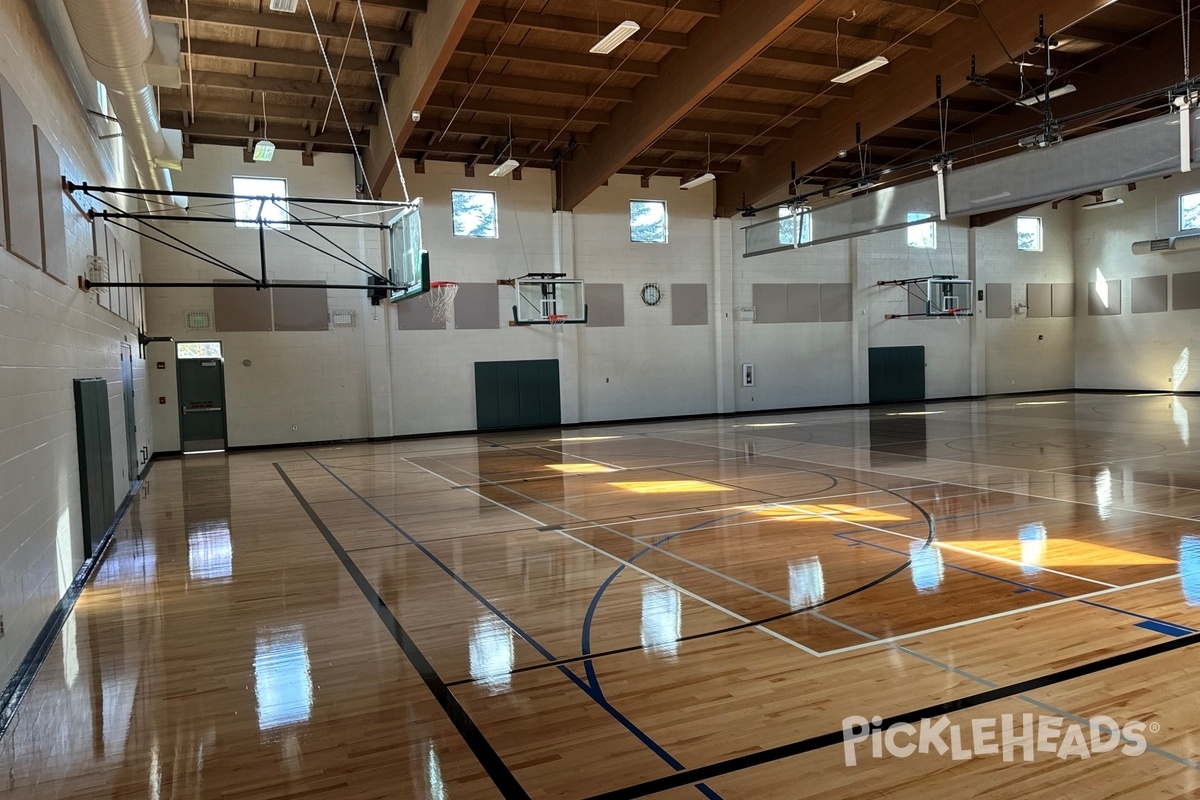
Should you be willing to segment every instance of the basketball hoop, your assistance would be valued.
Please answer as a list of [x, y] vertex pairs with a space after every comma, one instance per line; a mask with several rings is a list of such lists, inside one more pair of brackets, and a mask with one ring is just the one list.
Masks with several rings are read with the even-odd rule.
[[968, 316], [970, 309], [966, 308], [950, 308], [945, 311], [946, 313], [955, 319], [956, 323], [961, 323], [964, 317]]
[[568, 318], [568, 316], [564, 314], [552, 314], [547, 316], [547, 320], [555, 334], [563, 334], [565, 323]]
[[455, 282], [447, 281], [430, 282], [429, 292], [424, 295], [424, 301], [433, 311], [432, 317], [434, 322], [445, 323], [449, 321], [454, 299], [460, 286]]

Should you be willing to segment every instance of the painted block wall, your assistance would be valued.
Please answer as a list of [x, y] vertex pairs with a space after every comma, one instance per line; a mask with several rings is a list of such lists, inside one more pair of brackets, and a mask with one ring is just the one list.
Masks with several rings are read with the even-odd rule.
[[[82, 563], [81, 511], [72, 378], [103, 377], [108, 383], [115, 483], [113, 501], [121, 502], [129, 489], [120, 360], [121, 343], [133, 343], [138, 449], [152, 445], [146, 398], [146, 374], [138, 353], [135, 325], [98, 305], [96, 296], [79, 290], [76, 283], [93, 251], [93, 226], [64, 194], [67, 250], [67, 286], [0, 249], [0, 613], [4, 618], [4, 637], [0, 639], [0, 677], [8, 680]], [[131, 172], [116, 141], [100, 142], [97, 129], [85, 114], [85, 103], [96, 108], [95, 86], [77, 64], [67, 68], [56, 53], [50, 28], [30, 3], [0, 2], [0, 73], [13, 88], [60, 156], [63, 171], [71, 180], [122, 184]], [[137, 237], [130, 234], [122, 242], [137, 271], [141, 267]], [[72, 72], [84, 87], [78, 90], [71, 83]]]
[[[1169, 179], [1138, 182], [1136, 191], [1120, 190], [1124, 205], [1085, 211], [1077, 210], [1075, 233], [1077, 298], [1075, 382], [1079, 388], [1123, 389], [1146, 391], [1200, 391], [1200, 380], [1189, 364], [1197, 354], [1196, 330], [1200, 323], [1200, 309], [1136, 314], [1131, 313], [1131, 278], [1200, 271], [1200, 250], [1136, 256], [1131, 251], [1132, 242], [1179, 234], [1179, 198], [1183, 193], [1200, 192], [1200, 173], [1174, 175]], [[1087, 316], [1088, 283], [1101, 280], [1121, 283], [1122, 314], [1110, 316]], [[1093, 201], [1088, 198], [1079, 201], [1080, 206]]]

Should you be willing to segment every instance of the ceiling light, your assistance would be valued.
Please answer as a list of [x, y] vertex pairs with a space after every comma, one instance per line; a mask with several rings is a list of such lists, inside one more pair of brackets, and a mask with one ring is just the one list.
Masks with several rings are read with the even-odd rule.
[[520, 167], [520, 162], [511, 158], [496, 166], [490, 173], [490, 177], [504, 177]]
[[842, 84], [847, 83], [889, 64], [889, 60], [883, 56], [877, 56], [831, 79], [833, 83]]
[[607, 35], [590, 48], [590, 54], [608, 55], [640, 29], [639, 23], [631, 20], [625, 20], [619, 24]]
[[875, 181], [868, 179], [863, 179], [843, 188], [835, 193], [840, 196], [865, 191], [874, 188], [876, 185]]
[[716, 177], [712, 172], [707, 172], [695, 178], [680, 185], [680, 190], [685, 190], [692, 189], [709, 182], [714, 181]]
[[298, 5], [298, 0], [270, 0], [269, 5], [270, 10], [279, 12], [292, 13], [296, 12]]
[[[1048, 98], [1044, 92], [1030, 95], [1017, 100], [1017, 104], [1029, 107], [1039, 104]], [[1067, 84], [1054, 89], [1049, 92], [1049, 99], [1054, 99], [1075, 92], [1077, 88], [1072, 84]]]
[[252, 156], [253, 161], [258, 162], [270, 162], [273, 158], [276, 147], [271, 141], [264, 139], [257, 142], [256, 141]]
[[1087, 210], [1114, 206], [1123, 205], [1124, 201], [1123, 198], [1112, 198], [1114, 199], [1104, 200], [1081, 206], [1082, 209]]

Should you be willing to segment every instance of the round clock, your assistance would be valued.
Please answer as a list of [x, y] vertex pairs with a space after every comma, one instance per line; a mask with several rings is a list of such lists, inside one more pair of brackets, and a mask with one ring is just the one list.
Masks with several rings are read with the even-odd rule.
[[642, 288], [640, 294], [643, 303], [648, 306], [656, 306], [661, 300], [661, 291], [658, 285], [654, 283], [647, 283]]

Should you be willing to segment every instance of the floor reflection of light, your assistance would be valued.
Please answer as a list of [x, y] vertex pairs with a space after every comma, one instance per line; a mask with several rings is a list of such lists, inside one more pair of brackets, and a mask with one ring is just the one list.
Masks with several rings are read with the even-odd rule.
[[301, 626], [291, 626], [284, 628], [261, 631], [257, 638], [254, 662], [255, 690], [260, 732], [309, 721], [313, 699], [309, 657], [304, 634]]
[[895, 515], [876, 509], [868, 509], [848, 504], [830, 503], [820, 504], [774, 504], [763, 506], [745, 506], [740, 508], [774, 520], [787, 522], [810, 521], [881, 522], [896, 521], [905, 521], [906, 517]]
[[514, 666], [515, 654], [512, 629], [501, 620], [491, 615], [480, 619], [472, 625], [469, 643], [469, 667], [472, 678], [486, 688], [490, 694], [496, 694], [508, 690], [511, 684], [511, 672]]
[[216, 583], [228, 583], [232, 576], [232, 544], [227, 523], [201, 523], [188, 526], [188, 552], [189, 574], [192, 579]]
[[1178, 433], [1184, 446], [1189, 448], [1190, 444], [1190, 432], [1189, 415], [1187, 409], [1176, 399], [1172, 402], [1172, 417]]
[[1018, 539], [1021, 544], [1021, 567], [1023, 574], [1030, 575], [1037, 574], [1045, 556], [1047, 533], [1045, 526], [1041, 521], [1021, 526], [1018, 533]]
[[1174, 391], [1180, 391], [1182, 385], [1187, 377], [1189, 372], [1190, 352], [1188, 347], [1184, 347], [1173, 367], [1172, 374], [1172, 387]]
[[629, 482], [615, 482], [608, 484], [617, 488], [641, 494], [690, 493], [732, 491], [730, 488], [699, 480], [682, 480], [680, 481], [651, 481]]
[[609, 473], [617, 471], [615, 468], [593, 463], [570, 463], [566, 464], [550, 464], [544, 465], [550, 469], [569, 474], [590, 474]]
[[429, 800], [446, 800], [447, 796], [441, 770], [440, 761], [434, 744], [432, 740], [428, 741], [426, 769], [429, 789]]
[[1018, 406], [1037, 406], [1054, 405], [1065, 404], [1069, 401], [1030, 401], [1026, 402], [1015, 403]]
[[825, 585], [822, 565], [817, 557], [811, 557], [802, 560], [790, 562], [788, 566], [789, 574], [789, 600], [792, 611], [813, 606], [822, 602], [825, 595]]
[[[1090, 542], [1059, 538], [1048, 538], [1036, 552], [1039, 558], [1030, 561], [1031, 565], [1052, 568], [1110, 566], [1129, 566], [1174, 565], [1174, 560], [1139, 552], [1110, 547]], [[1024, 563], [1026, 555], [1034, 555], [1033, 550], [1027, 553], [1025, 549], [1026, 542], [1009, 540], [982, 540], [938, 542], [937, 547], [966, 552], [1014, 563]]]
[[1188, 534], [1181, 538], [1179, 548], [1179, 568], [1181, 579], [1181, 586], [1186, 601], [1189, 605], [1200, 606], [1200, 535]]
[[[752, 423], [746, 424], [740, 427], [754, 428], [765, 428], [790, 427], [798, 424], [794, 422], [778, 422], [776, 423]], [[734, 427], [739, 427], [735, 425]]]
[[64, 677], [68, 687], [73, 686], [79, 672], [78, 649], [76, 635], [76, 615], [72, 613], [67, 616], [62, 628], [61, 636], [63, 655]]
[[1094, 488], [1099, 517], [1102, 521], [1109, 519], [1112, 514], [1113, 498], [1111, 469], [1107, 466], [1098, 471], [1094, 479]]
[[613, 435], [605, 436], [583, 436], [552, 439], [549, 441], [556, 442], [588, 442], [614, 440], [622, 438], [621, 436]]
[[677, 654], [678, 644], [677, 640], [681, 637], [682, 619], [681, 599], [678, 591], [671, 587], [655, 583], [644, 583], [642, 587], [642, 602], [640, 634], [642, 647], [648, 650], [671, 656]]
[[895, 412], [887, 413], [886, 416], [925, 416], [943, 414], [943, 411], [924, 411], [922, 412]]
[[936, 592], [944, 580], [944, 563], [942, 554], [939, 548], [927, 545], [923, 542], [914, 542], [910, 543], [911, 575], [913, 584], [917, 591], [922, 594]]

